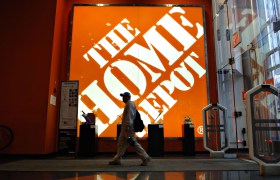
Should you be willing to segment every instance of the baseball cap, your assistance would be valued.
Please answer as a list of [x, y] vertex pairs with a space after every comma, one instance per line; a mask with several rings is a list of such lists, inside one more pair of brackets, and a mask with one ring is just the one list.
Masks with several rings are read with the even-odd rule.
[[123, 92], [125, 93], [121, 93], [120, 96], [125, 97], [123, 96], [127, 96], [131, 97], [131, 94], [128, 92]]

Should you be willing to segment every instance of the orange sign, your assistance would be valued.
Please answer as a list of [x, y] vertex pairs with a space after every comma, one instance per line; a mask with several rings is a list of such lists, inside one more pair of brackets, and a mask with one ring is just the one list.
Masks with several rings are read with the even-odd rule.
[[233, 48], [236, 47], [240, 42], [241, 44], [240, 36], [239, 32], [235, 32], [233, 35], [232, 41], [233, 47]]
[[[182, 125], [185, 116], [189, 116], [194, 124], [196, 137], [202, 137], [202, 110], [207, 104], [207, 89], [206, 64], [203, 7], [197, 7], [128, 6], [127, 6], [74, 6], [71, 54], [69, 80], [79, 80], [79, 120], [83, 122], [82, 112], [95, 112], [99, 137], [116, 137], [116, 125], [120, 120], [124, 105], [120, 96], [122, 92], [129, 91], [132, 95], [132, 100], [137, 106], [145, 125], [156, 123], [162, 123], [164, 127], [164, 137], [182, 137]], [[136, 134], [140, 137], [147, 137], [147, 127], [143, 132]]]

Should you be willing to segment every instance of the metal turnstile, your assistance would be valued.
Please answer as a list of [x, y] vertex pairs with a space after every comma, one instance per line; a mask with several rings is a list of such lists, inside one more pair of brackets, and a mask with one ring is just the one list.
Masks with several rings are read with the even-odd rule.
[[204, 137], [204, 146], [210, 153], [210, 157], [213, 158], [223, 158], [224, 156], [225, 151], [229, 148], [227, 131], [226, 118], [226, 108], [218, 104], [209, 104], [209, 105], [204, 108], [203, 108], [202, 112], [203, 112], [203, 123]]
[[250, 158], [259, 163], [260, 167], [260, 175], [280, 175], [280, 116], [280, 110], [279, 89], [278, 89], [271, 85], [264, 85], [264, 84], [253, 88], [246, 93], [246, 102], [247, 118], [248, 138], [249, 152]]

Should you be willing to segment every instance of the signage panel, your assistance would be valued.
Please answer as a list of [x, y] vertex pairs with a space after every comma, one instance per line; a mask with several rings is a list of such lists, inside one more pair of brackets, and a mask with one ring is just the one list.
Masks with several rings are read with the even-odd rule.
[[[79, 104], [78, 117], [83, 121], [81, 113], [95, 112], [99, 137], [116, 137], [116, 125], [120, 120], [124, 105], [120, 96], [122, 92], [129, 91], [140, 113], [146, 127], [142, 133], [136, 133], [140, 137], [147, 137], [147, 128], [148, 124], [164, 124], [164, 137], [182, 137], [181, 129], [185, 116], [189, 116], [194, 124], [195, 128], [202, 126], [202, 109], [208, 104], [207, 87], [207, 71], [206, 63], [207, 59], [205, 46], [206, 42], [204, 22], [204, 8], [194, 6], [178, 6], [174, 7], [156, 6], [74, 6], [70, 65], [69, 80], [79, 80]], [[204, 137], [200, 132], [195, 132], [196, 137]]]

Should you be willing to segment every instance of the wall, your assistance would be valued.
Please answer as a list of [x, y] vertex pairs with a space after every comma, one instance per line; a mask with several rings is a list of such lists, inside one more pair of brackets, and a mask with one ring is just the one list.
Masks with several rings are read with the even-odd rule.
[[55, 22], [54, 27], [54, 33], [53, 40], [52, 55], [51, 70], [50, 74], [48, 98], [50, 102], [51, 96], [56, 98], [56, 106], [52, 105], [53, 104], [48, 103], [48, 112], [46, 128], [46, 148], [45, 146], [46, 151], [51, 150], [50, 152], [56, 151], [58, 143], [57, 144], [58, 130], [57, 132], [58, 127], [59, 109], [60, 87], [60, 83], [61, 79], [65, 79], [67, 67], [67, 62], [66, 64], [67, 56], [67, 49], [64, 47], [68, 47], [66, 34], [64, 28], [68, 26], [68, 22], [64, 23], [64, 15], [63, 13], [65, 9], [65, 1], [57, 1], [56, 12]]
[[[60, 90], [59, 85], [62, 80], [67, 80], [68, 59], [69, 15], [71, 11], [73, 3], [89, 3], [93, 4], [97, 3], [142, 4], [166, 4], [170, 2], [166, 0], [156, 1], [141, 0], [131, 1], [119, 1], [113, 0], [101, 1], [79, 0], [49, 0], [41, 1], [31, 0], [27, 3], [23, 1], [3, 1], [0, 7], [1, 24], [0, 35], [0, 79], [2, 84], [0, 92], [0, 123], [9, 127], [14, 131], [14, 140], [8, 148], [0, 153], [9, 154], [49, 154], [57, 151], [57, 126], [59, 107], [59, 94]], [[215, 74], [215, 63], [214, 54], [212, 21], [208, 20], [212, 18], [211, 1], [199, 0], [195, 0], [195, 4], [204, 4], [206, 12], [208, 59], [209, 74]], [[217, 102], [216, 76], [209, 76], [210, 102]], [[50, 104], [50, 98], [52, 94], [56, 99], [56, 106]], [[177, 1], [171, 1], [175, 4], [185, 4], [187, 1], [179, 0]]]
[[40, 1], [30, 0], [27, 5], [25, 1], [3, 1], [0, 8], [1, 23], [0, 36], [1, 41], [0, 44], [1, 49], [0, 58], [0, 71], [1, 87], [0, 124], [4, 124], [12, 129], [14, 133], [14, 140], [10, 147], [4, 152], [18, 154], [29, 154], [45, 153], [46, 124], [47, 120], [48, 100], [48, 94], [51, 63], [52, 55], [52, 48], [54, 28], [55, 12], [56, 0], [45, 1], [48, 3]]

